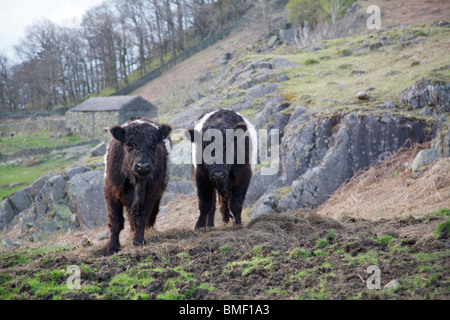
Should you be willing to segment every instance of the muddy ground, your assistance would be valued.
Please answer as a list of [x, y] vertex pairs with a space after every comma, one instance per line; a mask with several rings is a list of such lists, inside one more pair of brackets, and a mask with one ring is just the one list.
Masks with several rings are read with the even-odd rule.
[[[403, 218], [375, 221], [351, 218], [334, 219], [310, 213], [300, 212], [262, 216], [242, 227], [224, 226], [198, 231], [187, 229], [177, 229], [161, 232], [151, 230], [147, 232], [147, 245], [140, 248], [132, 247], [129, 235], [122, 240], [122, 249], [118, 254], [108, 257], [104, 255], [106, 241], [93, 245], [39, 249], [22, 249], [0, 252], [0, 293], [3, 299], [237, 299], [450, 299], [449, 279], [450, 261], [448, 222], [449, 210], [444, 209], [422, 218]], [[68, 289], [67, 284], [71, 273], [67, 271], [70, 265], [80, 266], [81, 275], [80, 289]], [[375, 284], [367, 270], [372, 265], [378, 266], [380, 271], [380, 289], [368, 289], [368, 282]]]

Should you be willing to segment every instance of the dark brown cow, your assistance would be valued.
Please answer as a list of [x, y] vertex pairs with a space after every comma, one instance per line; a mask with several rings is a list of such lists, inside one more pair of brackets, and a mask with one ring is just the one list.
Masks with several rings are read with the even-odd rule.
[[[256, 142], [256, 132], [252, 124], [242, 116], [232, 110], [220, 109], [200, 116], [193, 129], [188, 130], [190, 139], [193, 144], [192, 150], [200, 214], [195, 228], [210, 227], [214, 226], [214, 218], [216, 207], [216, 191], [218, 195], [222, 221], [228, 223], [233, 216], [235, 225], [241, 225], [241, 214], [243, 205], [252, 174], [251, 163], [255, 163]], [[212, 156], [221, 161], [206, 161], [203, 156], [212, 149], [211, 145], [221, 134], [223, 144], [216, 150], [212, 150]], [[234, 140], [233, 149], [225, 142]], [[238, 161], [242, 150], [244, 154], [244, 160]], [[231, 153], [232, 162], [227, 161], [227, 156]], [[235, 135], [239, 128], [244, 135]], [[206, 133], [212, 129], [216, 136]], [[238, 150], [239, 142], [244, 147]], [[230, 132], [234, 135], [228, 141], [229, 136]], [[220, 150], [223, 155], [217, 155]]]
[[110, 232], [110, 237], [107, 249], [107, 255], [115, 253], [120, 249], [119, 234], [124, 227], [123, 209], [125, 208], [134, 236], [132, 245], [139, 246], [144, 244], [144, 228], [153, 226], [159, 210], [159, 203], [164, 190], [167, 186], [171, 143], [168, 137], [171, 131], [171, 127], [164, 124], [159, 124], [146, 118], [135, 118], [119, 126], [110, 127], [112, 137], [105, 159], [105, 181], [103, 190], [107, 209], [108, 221]]

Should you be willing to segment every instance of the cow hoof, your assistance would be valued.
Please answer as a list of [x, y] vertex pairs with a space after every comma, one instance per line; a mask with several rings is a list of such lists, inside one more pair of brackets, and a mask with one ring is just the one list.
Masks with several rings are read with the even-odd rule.
[[110, 256], [120, 251], [120, 248], [118, 247], [111, 247], [107, 248], [106, 252], [106, 256]]
[[140, 247], [145, 245], [148, 243], [144, 240], [140, 241], [134, 240], [133, 241], [133, 246]]

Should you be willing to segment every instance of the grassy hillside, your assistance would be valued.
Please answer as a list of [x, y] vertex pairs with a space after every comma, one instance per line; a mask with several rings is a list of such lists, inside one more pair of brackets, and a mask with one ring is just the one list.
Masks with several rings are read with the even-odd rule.
[[294, 104], [303, 104], [313, 108], [323, 108], [332, 105], [362, 105], [355, 95], [359, 91], [366, 91], [371, 99], [363, 105], [376, 107], [377, 103], [391, 100], [398, 105], [401, 91], [423, 77], [440, 78], [448, 81], [450, 77], [450, 56], [441, 54], [450, 50], [450, 29], [428, 26], [383, 32], [373, 35], [366, 35], [342, 39], [337, 39], [321, 42], [321, 51], [300, 50], [294, 55], [284, 56], [293, 62], [298, 63], [302, 67], [292, 70], [288, 73], [289, 81], [283, 82], [282, 89]]
[[[32, 183], [39, 177], [45, 173], [60, 169], [77, 161], [78, 157], [72, 158], [66, 157], [64, 151], [54, 153], [40, 154], [32, 155], [28, 157], [19, 157], [13, 161], [7, 161], [0, 163], [0, 200], [4, 197], [8, 196]], [[0, 153], [4, 155], [8, 155], [21, 150], [42, 147], [69, 147], [75, 144], [84, 142], [84, 139], [74, 136], [57, 136], [53, 133], [48, 131], [41, 131], [30, 134], [17, 135], [8, 137], [2, 137], [0, 145]]]

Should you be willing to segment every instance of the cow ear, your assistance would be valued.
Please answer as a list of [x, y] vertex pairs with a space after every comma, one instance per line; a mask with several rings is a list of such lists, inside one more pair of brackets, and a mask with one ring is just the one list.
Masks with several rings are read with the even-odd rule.
[[185, 137], [192, 142], [194, 142], [194, 128], [189, 128], [191, 129], [186, 129], [184, 132]]
[[169, 135], [171, 133], [172, 129], [169, 125], [163, 124], [161, 124], [159, 129], [161, 141], [167, 138]]
[[110, 132], [114, 138], [122, 143], [126, 142], [125, 141], [126, 130], [119, 126], [115, 126], [110, 128]]
[[245, 122], [240, 122], [238, 123], [232, 127], [236, 130], [237, 129], [242, 129], [244, 132], [247, 131], [248, 127], [247, 129], [247, 126]]

